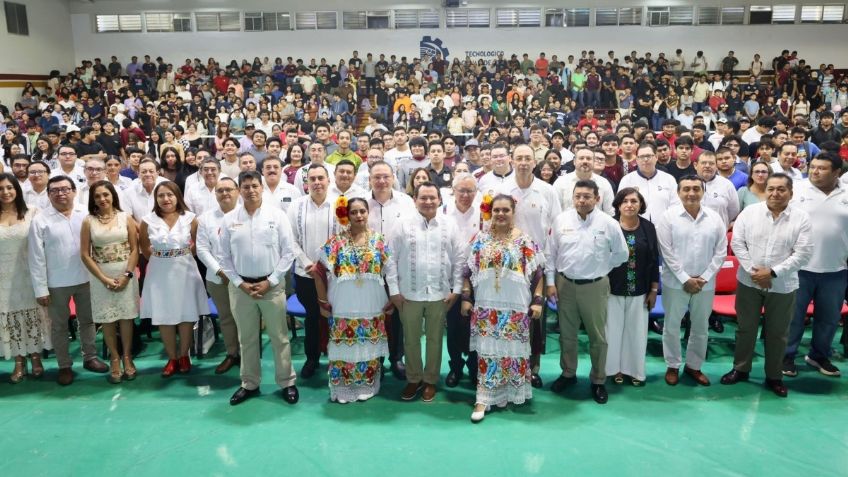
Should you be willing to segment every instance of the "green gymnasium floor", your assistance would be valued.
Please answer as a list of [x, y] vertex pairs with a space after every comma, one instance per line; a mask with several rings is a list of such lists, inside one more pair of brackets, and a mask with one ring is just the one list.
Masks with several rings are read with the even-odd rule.
[[[549, 335], [549, 349], [542, 366], [546, 389], [537, 391], [531, 404], [490, 413], [479, 426], [468, 422], [474, 395], [466, 379], [455, 389], [441, 388], [434, 403], [401, 402], [398, 397], [403, 384], [387, 375], [380, 396], [367, 402], [344, 405], [329, 403], [325, 377], [298, 382], [302, 400], [295, 407], [283, 402], [273, 383], [273, 363], [265, 353], [263, 395], [234, 408], [227, 401], [239, 383], [236, 369], [222, 377], [212, 371], [221, 358], [220, 345], [187, 376], [160, 379], [161, 345], [154, 339], [136, 361], [141, 377], [119, 385], [107, 384], [105, 376], [82, 371], [79, 363], [76, 383], [64, 389], [55, 384], [55, 361], [46, 361], [48, 372], [42, 381], [27, 380], [15, 386], [5, 383], [14, 364], [0, 361], [0, 476], [223, 476], [227, 475], [358, 476], [563, 476], [567, 475], [812, 476], [848, 476], [848, 379], [824, 377], [799, 361], [800, 376], [788, 381], [790, 396], [783, 400], [762, 388], [762, 354], [756, 362], [751, 382], [729, 387], [718, 384], [719, 376], [731, 368], [733, 325], [728, 324], [723, 335], [712, 335], [705, 371], [714, 383], [710, 388], [697, 387], [685, 377], [673, 388], [664, 384], [661, 340], [656, 334], [649, 335], [649, 382], [642, 388], [609, 384], [610, 402], [603, 406], [594, 403], [588, 394], [586, 340], [583, 335], [579, 385], [557, 396], [547, 389], [558, 373], [558, 335]], [[295, 364], [298, 370], [303, 362], [302, 337], [295, 341]], [[848, 362], [838, 353], [833, 362], [848, 372]], [[442, 377], [447, 372], [445, 352]]]

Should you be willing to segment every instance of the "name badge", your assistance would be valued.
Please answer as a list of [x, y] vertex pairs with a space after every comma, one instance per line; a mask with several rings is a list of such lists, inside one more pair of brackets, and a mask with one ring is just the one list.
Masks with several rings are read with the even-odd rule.
[[285, 203], [289, 203], [292, 202], [292, 198], [290, 197], [285, 197], [281, 199], [281, 202]]

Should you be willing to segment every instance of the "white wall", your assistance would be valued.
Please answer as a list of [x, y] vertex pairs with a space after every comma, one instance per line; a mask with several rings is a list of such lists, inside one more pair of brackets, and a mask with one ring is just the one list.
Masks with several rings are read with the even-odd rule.
[[[14, 35], [7, 33], [4, 9], [0, 8], [0, 45], [2, 45], [2, 54], [0, 64], [0, 74], [11, 74], [45, 75], [54, 69], [69, 71], [75, 63], [70, 14], [69, 0], [13, 0], [26, 5], [29, 32], [29, 36]], [[19, 98], [21, 87], [3, 81], [0, 85], [0, 100], [10, 107]]]
[[848, 44], [848, 25], [769, 25], [654, 27], [629, 26], [625, 27], [544, 28], [507, 29], [499, 28], [477, 29], [400, 30], [334, 30], [267, 32], [256, 33], [240, 32], [150, 33], [146, 34], [118, 33], [96, 34], [92, 24], [93, 14], [71, 14], [76, 62], [97, 56], [105, 58], [116, 53], [125, 65], [131, 55], [161, 55], [167, 61], [179, 66], [186, 57], [205, 59], [211, 55], [220, 61], [251, 59], [255, 56], [316, 58], [325, 57], [333, 64], [341, 58], [349, 59], [351, 50], [357, 49], [363, 58], [366, 52], [394, 54], [411, 57], [419, 57], [419, 43], [424, 35], [440, 38], [452, 56], [464, 57], [466, 51], [503, 50], [508, 54], [528, 52], [533, 59], [540, 51], [563, 58], [569, 54], [578, 54], [583, 49], [592, 49], [601, 54], [613, 49], [622, 57], [631, 50], [672, 53], [677, 47], [692, 56], [696, 50], [703, 50], [713, 66], [730, 50], [734, 50], [741, 62], [747, 64], [754, 53], [760, 53], [766, 63], [784, 48], [798, 50], [801, 57], [814, 64], [833, 63], [838, 67], [848, 67], [848, 58], [843, 45]]

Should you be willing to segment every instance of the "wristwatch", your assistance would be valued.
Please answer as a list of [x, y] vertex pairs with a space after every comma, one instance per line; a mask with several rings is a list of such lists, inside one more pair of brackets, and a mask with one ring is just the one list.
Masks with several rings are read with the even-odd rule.
[[124, 276], [128, 278], [132, 278], [134, 277], [134, 273], [133, 272], [128, 270], [124, 274]]

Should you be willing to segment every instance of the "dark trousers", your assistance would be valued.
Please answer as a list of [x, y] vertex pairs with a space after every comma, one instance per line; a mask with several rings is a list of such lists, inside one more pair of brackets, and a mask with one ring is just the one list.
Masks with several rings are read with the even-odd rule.
[[[447, 333], [447, 348], [449, 356], [449, 366], [452, 371], [461, 375], [463, 372], [463, 367], [467, 367], [470, 376], [476, 375], [478, 363], [477, 351], [470, 352], [470, 317], [461, 317], [461, 304], [462, 300], [457, 300], [452, 307], [448, 310], [446, 315]], [[462, 357], [467, 354], [467, 360]]]
[[401, 361], [404, 355], [403, 334], [403, 329], [400, 318], [399, 312], [396, 309], [391, 316], [389, 325], [387, 328], [389, 355], [389, 361], [393, 363]]
[[804, 321], [809, 303], [814, 300], [813, 330], [809, 353], [809, 357], [815, 360], [830, 359], [833, 341], [839, 326], [844, 295], [844, 291], [848, 282], [848, 271], [844, 270], [830, 273], [817, 273], [801, 270], [797, 273], [799, 277], [799, 288], [796, 292], [796, 299], [793, 319], [791, 323], [788, 343], [785, 354], [787, 358], [794, 359], [798, 351], [805, 330]]
[[295, 280], [295, 292], [299, 301], [304, 307], [306, 314], [304, 322], [305, 336], [304, 350], [307, 361], [320, 361], [320, 322], [321, 318], [320, 311], [315, 283], [313, 279], [304, 277], [298, 275]]

